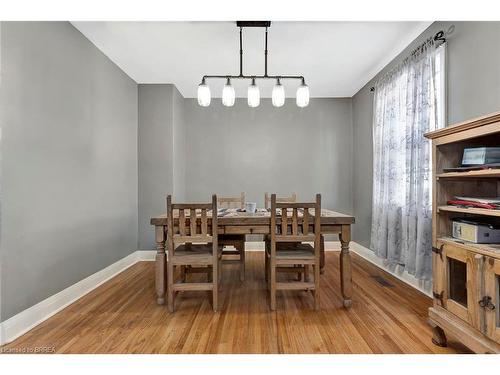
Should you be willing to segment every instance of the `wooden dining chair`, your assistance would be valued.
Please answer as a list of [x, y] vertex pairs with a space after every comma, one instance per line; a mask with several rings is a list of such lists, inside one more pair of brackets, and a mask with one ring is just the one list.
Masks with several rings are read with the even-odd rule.
[[[276, 202], [276, 194], [271, 195], [271, 210], [270, 241], [266, 243], [266, 271], [268, 275], [268, 287], [270, 294], [270, 310], [276, 310], [276, 290], [307, 290], [312, 291], [314, 298], [314, 308], [319, 310], [320, 276], [320, 228], [321, 195], [317, 193], [315, 202], [305, 203]], [[278, 268], [285, 266], [298, 266], [303, 266], [306, 270], [311, 266], [313, 267], [314, 281], [310, 282], [308, 273], [306, 273], [301, 281], [277, 282], [277, 276]], [[310, 214], [309, 209], [314, 209], [314, 217]], [[313, 246], [304, 242], [313, 242]], [[277, 209], [281, 215], [278, 216]], [[291, 211], [291, 217], [288, 216]]]
[[[246, 236], [243, 234], [223, 234], [219, 236], [219, 243], [223, 248], [222, 256], [229, 255], [238, 255], [240, 266], [240, 280], [245, 281], [245, 246]], [[245, 193], [241, 192], [240, 197], [218, 197], [218, 208], [236, 208], [243, 209], [245, 205]], [[232, 246], [235, 250], [227, 249]], [[227, 260], [223, 258], [223, 262]]]
[[[287, 202], [291, 202], [293, 203], [297, 202], [297, 195], [294, 191], [290, 197], [278, 197], [276, 198], [276, 202], [281, 203]], [[265, 196], [265, 208], [266, 210], [269, 209], [271, 201], [271, 197], [266, 191]]]
[[[173, 313], [176, 292], [187, 291], [211, 291], [213, 310], [218, 311], [218, 300], [221, 251], [222, 247], [218, 245], [217, 228], [217, 195], [212, 195], [212, 203], [172, 203], [171, 195], [168, 195], [167, 200], [168, 251], [167, 264], [167, 299], [168, 309]], [[184, 272], [185, 267], [207, 273], [208, 282], [187, 282]], [[174, 280], [174, 273], [177, 267], [181, 268], [181, 280]], [[210, 210], [211, 216], [207, 215]]]
[[[292, 266], [294, 267], [282, 267], [278, 268], [278, 272], [285, 273], [296, 273], [299, 281], [303, 273], [307, 272], [304, 267], [301, 267], [297, 265]], [[297, 195], [294, 191], [289, 197], [276, 197], [276, 202], [280, 203], [289, 202], [293, 203], [297, 202]], [[271, 196], [266, 191], [265, 196], [265, 206], [266, 210], [270, 210], [271, 200]], [[268, 235], [264, 237], [264, 242], [270, 242], [270, 236]], [[265, 276], [267, 282], [268, 279], [268, 275], [266, 271]]]

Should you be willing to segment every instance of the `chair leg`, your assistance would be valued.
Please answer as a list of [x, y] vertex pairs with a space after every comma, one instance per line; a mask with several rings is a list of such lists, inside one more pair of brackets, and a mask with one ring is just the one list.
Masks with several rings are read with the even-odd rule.
[[304, 265], [304, 277], [303, 275], [304, 282], [308, 282], [309, 280], [309, 265], [305, 264], [307, 265]]
[[181, 266], [180, 269], [181, 274], [181, 278], [182, 282], [186, 282], [187, 278], [187, 273], [186, 266]]
[[321, 235], [320, 240], [320, 274], [324, 274], [325, 260], [325, 240], [323, 235]]
[[245, 279], [245, 241], [241, 241], [239, 245], [240, 261], [240, 281], [242, 281], [242, 283]]
[[221, 291], [222, 289], [222, 281], [221, 283], [222, 277], [222, 257], [220, 257], [218, 261], [218, 283], [219, 283], [218, 287], [219, 289], [217, 290]]
[[207, 276], [207, 282], [210, 283], [213, 281], [213, 270], [211, 266], [206, 266], [208, 267]]
[[168, 309], [170, 312], [174, 312], [174, 300], [175, 294], [173, 288], [174, 281], [173, 277], [174, 273], [174, 267], [171, 261], [167, 263], [167, 303]]
[[265, 279], [267, 288], [268, 288], [269, 274], [269, 262], [267, 254], [267, 242], [265, 242], [265, 249], [264, 253], [265, 261]]
[[314, 271], [314, 281], [315, 285], [314, 294], [314, 301], [315, 307], [314, 305], [315, 310], [319, 310], [320, 306], [320, 265], [318, 264], [313, 265]]
[[273, 261], [271, 259], [270, 270], [270, 282], [271, 286], [270, 291], [270, 307], [272, 311], [276, 310], [276, 267]]
[[217, 312], [218, 308], [218, 304], [219, 280], [219, 269], [218, 265], [219, 261], [217, 259], [217, 261], [213, 263], [213, 273], [212, 280], [213, 278], [212, 296], [213, 312]]

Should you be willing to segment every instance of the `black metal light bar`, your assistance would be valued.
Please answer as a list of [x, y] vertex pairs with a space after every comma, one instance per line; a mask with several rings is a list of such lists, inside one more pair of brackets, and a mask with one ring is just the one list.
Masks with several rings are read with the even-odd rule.
[[241, 27], [270, 27], [271, 23], [271, 21], [237, 21], [237, 23], [236, 21], [237, 27], [243, 28]]
[[304, 76], [282, 75], [205, 75], [204, 74], [203, 79], [213, 79], [211, 78], [225, 79], [229, 78], [230, 79], [299, 79], [304, 80]]
[[[271, 21], [237, 21], [236, 24], [240, 29], [239, 35], [240, 49], [240, 70], [239, 75], [205, 75], [201, 78], [203, 83], [207, 79], [276, 79], [300, 79], [304, 85], [305, 83], [305, 78], [301, 75], [268, 75], [268, 28], [271, 24]], [[242, 36], [242, 29], [245, 27], [258, 27], [265, 28], [265, 48], [264, 71], [264, 75], [247, 75], [243, 74], [243, 59]]]

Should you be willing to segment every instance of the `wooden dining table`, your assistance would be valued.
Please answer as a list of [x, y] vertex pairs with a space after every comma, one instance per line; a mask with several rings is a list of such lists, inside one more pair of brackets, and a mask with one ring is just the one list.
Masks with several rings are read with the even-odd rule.
[[[326, 209], [321, 209], [321, 267], [322, 273], [325, 266], [324, 245], [324, 234], [337, 234], [341, 243], [340, 264], [340, 286], [344, 307], [349, 308], [352, 303], [352, 289], [351, 260], [349, 248], [349, 243], [351, 239], [351, 225], [356, 221], [353, 216], [344, 214]], [[270, 227], [271, 215], [269, 210], [259, 208], [256, 213], [248, 213], [235, 209], [218, 210], [218, 234], [256, 234], [263, 235], [270, 234]], [[155, 227], [156, 257], [156, 274], [155, 281], [157, 300], [157, 304], [161, 305], [165, 304], [167, 261], [166, 249], [167, 237], [167, 214], [151, 217], [150, 223]], [[189, 215], [186, 215], [186, 227], [189, 228]], [[178, 217], [174, 217], [174, 225], [178, 225]], [[310, 209], [310, 215], [315, 216], [314, 209]], [[210, 226], [211, 212], [207, 213]], [[301, 225], [301, 217], [299, 213], [298, 224]], [[279, 216], [276, 224], [280, 223]]]

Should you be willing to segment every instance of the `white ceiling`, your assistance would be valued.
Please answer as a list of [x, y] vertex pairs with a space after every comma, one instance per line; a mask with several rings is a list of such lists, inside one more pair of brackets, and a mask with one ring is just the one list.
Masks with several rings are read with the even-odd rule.
[[[268, 74], [281, 75], [304, 75], [312, 97], [351, 97], [372, 78], [428, 26], [431, 22], [273, 22], [269, 29], [268, 46]], [[79, 30], [137, 83], [174, 83], [184, 97], [196, 97], [197, 87], [203, 75], [239, 74], [239, 31], [234, 22], [71, 22]], [[243, 28], [243, 71], [245, 75], [264, 74], [264, 28]], [[233, 82], [238, 97], [245, 97], [249, 81], [237, 80]], [[258, 82], [263, 97], [270, 97], [274, 81], [263, 80]], [[224, 80], [210, 80], [209, 84], [214, 97], [220, 97]], [[287, 80], [284, 84], [288, 96], [293, 97], [299, 82]]]

